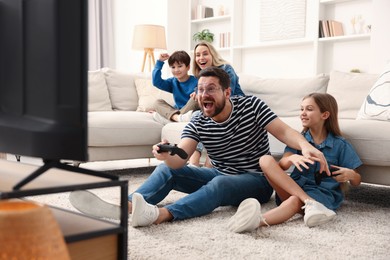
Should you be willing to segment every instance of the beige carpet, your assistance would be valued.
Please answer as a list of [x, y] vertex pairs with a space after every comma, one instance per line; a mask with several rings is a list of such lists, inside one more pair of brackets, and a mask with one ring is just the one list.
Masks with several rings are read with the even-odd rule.
[[[128, 259], [251, 259], [390, 259], [390, 187], [367, 185], [362, 185], [351, 190], [346, 201], [339, 210], [335, 221], [319, 227], [311, 228], [304, 226], [303, 219], [298, 215], [287, 223], [262, 229], [252, 233], [244, 234], [237, 234], [229, 232], [226, 227], [228, 219], [234, 214], [236, 209], [232, 207], [222, 207], [217, 209], [211, 214], [203, 217], [187, 220], [140, 228], [134, 228], [129, 225], [128, 240]], [[75, 210], [70, 204], [68, 200], [69, 193], [58, 194], [33, 197], [42, 202]], [[119, 189], [114, 188], [90, 190], [110, 202], [119, 203]], [[135, 190], [148, 175], [144, 173], [122, 175], [122, 179], [128, 179], [130, 192]], [[160, 205], [170, 203], [184, 194], [173, 191]], [[276, 206], [273, 199], [262, 206], [262, 212]]]

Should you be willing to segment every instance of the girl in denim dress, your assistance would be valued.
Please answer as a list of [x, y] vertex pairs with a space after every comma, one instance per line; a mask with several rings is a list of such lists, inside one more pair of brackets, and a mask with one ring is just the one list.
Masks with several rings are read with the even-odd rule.
[[[313, 158], [307, 158], [301, 155], [300, 151], [293, 148], [287, 147], [281, 160], [277, 163], [271, 155], [267, 155], [260, 158], [260, 165], [269, 182], [273, 187], [276, 193], [276, 201], [279, 206], [261, 215], [261, 206], [257, 200], [251, 199], [244, 200], [240, 205], [236, 213], [229, 221], [229, 228], [235, 232], [251, 231], [260, 226], [277, 224], [285, 222], [297, 213], [303, 214], [305, 224], [310, 227], [326, 223], [334, 218], [336, 214], [334, 210], [339, 208], [344, 198], [343, 189], [349, 184], [353, 186], [359, 185], [361, 181], [361, 176], [356, 170], [362, 163], [354, 149], [348, 141], [342, 137], [338, 122], [338, 106], [334, 97], [326, 93], [313, 93], [303, 98], [301, 105], [301, 112], [300, 117], [303, 127], [302, 133], [308, 141], [325, 155], [329, 168], [321, 173], [318, 164]], [[294, 167], [290, 177], [284, 172], [292, 166]]]

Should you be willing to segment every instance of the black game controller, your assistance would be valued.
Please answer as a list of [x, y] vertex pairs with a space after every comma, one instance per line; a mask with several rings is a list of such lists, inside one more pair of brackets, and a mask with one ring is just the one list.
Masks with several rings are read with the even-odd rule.
[[188, 154], [182, 149], [176, 146], [178, 145], [175, 144], [171, 145], [173, 144], [165, 143], [167, 144], [160, 144], [156, 145], [159, 147], [158, 153], [165, 152], [169, 152], [169, 154], [173, 156], [173, 155], [177, 154], [178, 156], [184, 160], [188, 158]]
[[316, 185], [320, 185], [321, 182], [323, 178], [327, 177], [331, 177], [341, 175], [339, 174], [333, 174], [333, 172], [339, 170], [336, 168], [330, 168], [331, 175], [329, 176], [324, 172], [321, 173], [318, 171], [315, 172], [315, 181]]

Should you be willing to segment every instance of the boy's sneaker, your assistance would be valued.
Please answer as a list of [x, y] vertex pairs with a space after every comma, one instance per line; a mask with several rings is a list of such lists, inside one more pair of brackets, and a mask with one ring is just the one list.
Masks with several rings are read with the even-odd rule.
[[133, 227], [144, 226], [148, 226], [154, 223], [157, 219], [159, 215], [159, 210], [157, 206], [153, 205], [150, 204], [146, 202], [141, 194], [137, 193], [133, 193], [132, 198], [132, 225]]
[[157, 122], [161, 123], [161, 124], [165, 125], [172, 122], [173, 121], [169, 121], [171, 120], [165, 118], [158, 113], [157, 112], [153, 112], [153, 119]]
[[193, 110], [191, 110], [183, 114], [180, 114], [178, 118], [178, 122], [189, 122], [191, 120], [192, 116]]
[[228, 223], [228, 227], [230, 231], [238, 233], [244, 232], [248, 232], [256, 230], [260, 226], [260, 222], [262, 219], [261, 210], [261, 206], [257, 199], [252, 198], [248, 198], [241, 202], [238, 208], [236, 213], [231, 217]]
[[120, 206], [109, 203], [103, 200], [96, 195], [88, 191], [84, 190], [79, 190], [77, 191], [72, 191], [69, 196], [69, 200], [73, 207], [74, 207], [81, 212], [87, 215], [100, 218], [106, 218], [119, 220], [121, 215], [121, 211]]
[[312, 227], [326, 223], [330, 221], [336, 216], [335, 212], [329, 209], [322, 204], [316, 201], [307, 199], [305, 202], [305, 205], [301, 208], [305, 210], [304, 218], [304, 222], [308, 227]]

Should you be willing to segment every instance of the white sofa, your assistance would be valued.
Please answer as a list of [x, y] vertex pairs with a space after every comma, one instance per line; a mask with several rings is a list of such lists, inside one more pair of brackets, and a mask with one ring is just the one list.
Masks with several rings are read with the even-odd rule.
[[[158, 143], [161, 139], [161, 132], [163, 125], [154, 121], [150, 113], [141, 111], [149, 108], [141, 106], [146, 103], [146, 101], [159, 97], [159, 93], [170, 100], [170, 95], [162, 93], [153, 88], [150, 92], [145, 86], [145, 83], [150, 82], [150, 74], [130, 74], [106, 68], [95, 71], [90, 71], [88, 77], [88, 145], [89, 161], [102, 161], [127, 159], [152, 158], [152, 145]], [[137, 92], [136, 83], [138, 83], [139, 90], [145, 93], [142, 98], [145, 102], [143, 104]]]
[[[341, 129], [345, 137], [350, 141], [357, 151], [364, 164], [360, 170], [364, 182], [386, 185], [390, 185], [390, 122], [385, 120], [357, 119], [359, 111], [367, 95], [377, 79], [379, 75], [348, 73], [334, 71], [327, 75], [296, 79], [271, 79], [261, 78], [253, 75], [239, 74], [241, 87], [247, 95], [255, 95], [263, 99], [280, 117], [284, 121], [297, 130], [301, 131], [301, 124], [299, 118], [300, 103], [303, 96], [312, 92], [327, 92], [331, 94], [337, 99], [339, 106], [339, 116]], [[163, 98], [173, 103], [171, 95], [153, 88], [150, 81], [150, 75], [140, 74], [128, 74], [109, 69], [103, 69], [99, 71], [90, 72], [89, 85], [89, 160], [94, 161], [145, 158], [152, 157], [151, 146], [164, 138], [173, 143], [179, 142], [181, 131], [186, 123], [172, 123], [164, 126], [154, 121], [151, 114], [146, 111], [156, 98]], [[271, 153], [278, 158], [283, 152], [284, 145], [270, 135]]]

